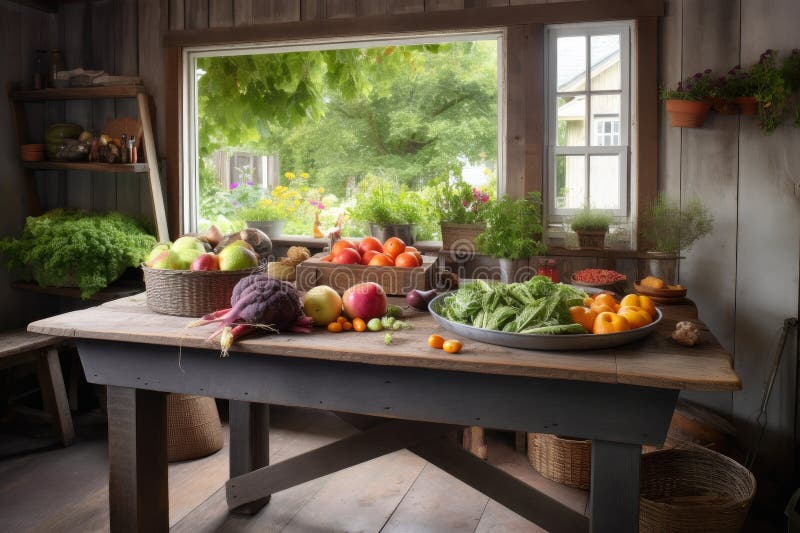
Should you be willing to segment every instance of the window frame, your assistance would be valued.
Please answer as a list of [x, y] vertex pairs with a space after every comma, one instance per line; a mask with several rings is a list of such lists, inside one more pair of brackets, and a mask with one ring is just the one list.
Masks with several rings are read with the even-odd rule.
[[497, 191], [498, 197], [507, 192], [507, 147], [506, 136], [507, 90], [506, 73], [508, 34], [506, 26], [475, 30], [461, 30], [377, 35], [351, 36], [344, 38], [324, 38], [279, 42], [246, 43], [234, 45], [209, 45], [186, 47], [182, 49], [182, 108], [181, 131], [184, 140], [182, 144], [181, 201], [181, 226], [184, 232], [195, 232], [198, 228], [200, 198], [199, 179], [197, 104], [197, 85], [195, 76], [197, 59], [207, 57], [340, 49], [348, 49], [395, 45], [408, 45], [497, 39]]
[[[632, 86], [632, 80], [636, 79], [633, 44], [635, 40], [635, 20], [554, 25], [545, 26], [544, 49], [546, 78], [545, 83], [545, 140], [547, 157], [544, 175], [545, 203], [548, 223], [560, 225], [581, 209], [559, 208], [556, 201], [556, 160], [558, 155], [583, 155], [586, 162], [584, 166], [585, 199], [589, 197], [590, 185], [590, 155], [618, 155], [620, 159], [619, 209], [604, 210], [621, 222], [627, 222], [634, 216], [632, 206], [635, 195], [636, 177], [631, 163], [632, 155], [635, 151], [635, 92]], [[620, 34], [620, 89], [592, 91], [591, 83], [591, 36]], [[585, 89], [581, 91], [557, 91], [557, 38], [573, 36], [586, 36], [586, 50]], [[620, 146], [597, 146], [592, 144], [594, 134], [592, 125], [591, 100], [592, 95], [620, 94]], [[558, 96], [586, 96], [585, 116], [585, 146], [557, 146], [558, 121], [557, 116], [557, 104]]]

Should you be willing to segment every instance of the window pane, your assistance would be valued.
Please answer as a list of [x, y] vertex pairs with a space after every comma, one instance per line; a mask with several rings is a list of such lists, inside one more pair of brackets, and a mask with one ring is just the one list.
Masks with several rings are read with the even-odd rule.
[[586, 110], [586, 100], [585, 96], [578, 96], [574, 97], [558, 97], [557, 122], [557, 146], [586, 146], [586, 140], [585, 122]]
[[593, 132], [591, 141], [593, 146], [619, 146], [621, 142], [620, 135], [620, 95], [594, 95], [591, 97], [592, 131]]
[[604, 90], [619, 90], [621, 87], [620, 64], [620, 35], [599, 35], [591, 37], [591, 91]]
[[620, 209], [619, 201], [620, 193], [619, 173], [620, 159], [618, 155], [592, 155], [590, 158], [590, 174], [589, 178], [590, 186], [590, 207], [594, 209]]
[[581, 155], [556, 155], [556, 207], [563, 209], [578, 209], [584, 207], [585, 203], [586, 186], [585, 169], [585, 156]]
[[586, 37], [582, 36], [557, 38], [557, 92], [563, 92], [584, 91], [586, 88], [585, 80], [586, 62]]

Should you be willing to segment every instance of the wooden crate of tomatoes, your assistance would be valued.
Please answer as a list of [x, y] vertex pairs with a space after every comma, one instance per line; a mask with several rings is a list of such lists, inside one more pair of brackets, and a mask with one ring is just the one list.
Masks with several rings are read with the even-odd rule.
[[388, 295], [403, 295], [412, 289], [427, 290], [433, 288], [438, 257], [423, 255], [414, 247], [408, 246], [399, 238], [393, 237], [383, 242], [373, 237], [366, 237], [358, 241], [343, 239], [336, 241], [331, 248], [330, 253], [318, 254], [297, 266], [296, 285], [299, 290], [304, 291], [319, 285], [327, 285], [341, 293], [356, 283], [371, 281], [380, 284]]

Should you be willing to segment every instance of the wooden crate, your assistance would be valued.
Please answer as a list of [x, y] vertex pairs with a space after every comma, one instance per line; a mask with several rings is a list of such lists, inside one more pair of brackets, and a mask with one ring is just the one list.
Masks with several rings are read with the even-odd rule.
[[357, 283], [370, 281], [379, 283], [388, 295], [403, 295], [412, 289], [428, 290], [434, 287], [438, 256], [423, 255], [423, 265], [415, 268], [384, 267], [357, 265], [343, 265], [320, 261], [327, 254], [321, 253], [299, 264], [296, 271], [296, 285], [298, 290], [305, 291], [320, 285], [328, 285], [340, 293]]

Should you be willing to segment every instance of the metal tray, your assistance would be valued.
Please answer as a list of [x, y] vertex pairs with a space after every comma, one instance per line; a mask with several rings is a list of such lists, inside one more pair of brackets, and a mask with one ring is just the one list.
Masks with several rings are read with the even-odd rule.
[[583, 350], [609, 348], [630, 343], [648, 336], [658, 325], [662, 319], [662, 312], [657, 308], [657, 315], [654, 321], [646, 326], [618, 333], [604, 334], [541, 335], [504, 332], [479, 328], [451, 321], [441, 316], [438, 312], [442, 301], [449, 293], [436, 296], [429, 304], [429, 310], [434, 319], [446, 329], [459, 335], [476, 341], [508, 347], [535, 350]]

